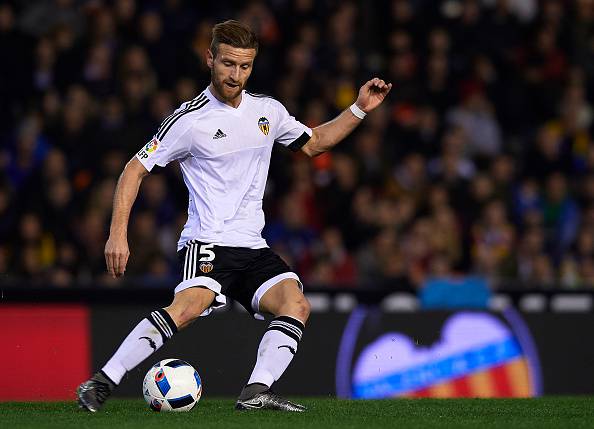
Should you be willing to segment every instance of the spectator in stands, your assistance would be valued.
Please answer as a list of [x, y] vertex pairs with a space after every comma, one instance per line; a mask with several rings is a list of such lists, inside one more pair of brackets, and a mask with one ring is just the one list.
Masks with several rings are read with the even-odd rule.
[[273, 249], [277, 249], [284, 254], [288, 254], [293, 265], [308, 273], [312, 263], [312, 247], [316, 241], [317, 235], [306, 221], [306, 213], [303, 206], [300, 204], [297, 194], [289, 194], [284, 198], [281, 210], [281, 217], [278, 221], [268, 224], [263, 233], [268, 243]]
[[472, 230], [473, 247], [472, 250], [477, 271], [497, 278], [501, 275], [504, 265], [513, 254], [515, 237], [515, 229], [509, 222], [507, 218], [505, 204], [500, 200], [494, 200], [486, 206], [480, 219], [473, 225]]
[[500, 153], [502, 144], [501, 139], [501, 132], [497, 121], [494, 115], [493, 107], [487, 99], [484, 93], [478, 88], [469, 87], [465, 89], [466, 93], [462, 97], [462, 103], [449, 111], [446, 116], [448, 122], [453, 125], [461, 128], [467, 136], [467, 144], [464, 151], [471, 156], [486, 157], [492, 157]]
[[312, 270], [312, 275], [307, 281], [313, 284], [328, 286], [351, 287], [355, 286], [358, 279], [356, 263], [353, 257], [344, 246], [342, 235], [339, 229], [335, 228], [328, 228], [322, 232], [319, 243], [314, 247], [314, 266]]
[[574, 240], [576, 236], [579, 223], [579, 211], [576, 203], [569, 193], [566, 179], [561, 173], [554, 173], [547, 179], [545, 196], [543, 204], [543, 211], [544, 225], [546, 229], [547, 239], [554, 256], [558, 258], [562, 253], [566, 251]]

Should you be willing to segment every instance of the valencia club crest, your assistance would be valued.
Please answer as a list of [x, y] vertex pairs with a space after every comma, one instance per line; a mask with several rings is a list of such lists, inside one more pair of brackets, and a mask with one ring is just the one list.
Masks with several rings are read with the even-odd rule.
[[268, 135], [270, 130], [270, 124], [267, 118], [265, 117], [261, 117], [258, 121], [258, 126], [264, 135]]

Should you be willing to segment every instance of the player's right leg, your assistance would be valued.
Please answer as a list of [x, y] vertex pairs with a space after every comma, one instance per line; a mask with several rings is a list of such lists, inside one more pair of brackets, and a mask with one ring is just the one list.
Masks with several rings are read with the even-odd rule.
[[216, 294], [208, 289], [200, 287], [191, 287], [182, 290], [175, 294], [172, 304], [167, 307], [153, 311], [145, 318], [141, 320], [125, 339], [106, 365], [90, 379], [79, 386], [77, 390], [78, 401], [81, 408], [93, 412], [98, 411], [102, 405], [122, 379], [126, 372], [131, 370], [155, 352], [179, 330], [184, 328], [201, 315], [212, 304]]

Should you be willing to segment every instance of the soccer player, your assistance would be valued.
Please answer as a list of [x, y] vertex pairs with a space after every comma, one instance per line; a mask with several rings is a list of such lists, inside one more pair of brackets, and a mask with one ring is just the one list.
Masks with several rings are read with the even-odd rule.
[[163, 166], [178, 160], [189, 195], [188, 218], [178, 243], [180, 279], [170, 306], [153, 311], [136, 325], [104, 367], [89, 380], [81, 384], [77, 391], [79, 406], [93, 413], [99, 409], [126, 373], [142, 362], [178, 332], [199, 317], [226, 303], [226, 296], [235, 300], [261, 320], [265, 313], [273, 316], [259, 346], [255, 367], [236, 403], [237, 410], [268, 409], [301, 412], [306, 408], [282, 398], [270, 390], [273, 383], [280, 378], [297, 351], [310, 311], [299, 277], [267, 245], [261, 234], [264, 223], [262, 203], [273, 143], [279, 143], [294, 151], [301, 150], [311, 158], [329, 150], [353, 131], [365, 116], [382, 102], [393, 86], [376, 77], [360, 87], [356, 102], [330, 122], [310, 129], [292, 117], [281, 103], [270, 97], [248, 93], [245, 89], [259, 47], [255, 34], [243, 24], [230, 20], [214, 26], [210, 48], [206, 54], [206, 62], [211, 71], [211, 84], [193, 100], [186, 102], [163, 122], [152, 139], [126, 165], [116, 186], [110, 232], [105, 248], [107, 270], [115, 278], [124, 274], [129, 255], [127, 228], [130, 212], [142, 180], [156, 165]]

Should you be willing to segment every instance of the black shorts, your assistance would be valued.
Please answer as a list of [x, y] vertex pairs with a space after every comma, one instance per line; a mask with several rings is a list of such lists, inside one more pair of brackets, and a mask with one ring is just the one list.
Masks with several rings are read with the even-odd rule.
[[238, 302], [256, 318], [263, 318], [259, 311], [259, 303], [260, 299], [268, 289], [284, 279], [295, 279], [302, 290], [302, 285], [298, 277], [282, 259], [269, 248], [255, 249], [221, 246], [205, 243], [195, 240], [190, 240], [178, 253], [180, 265], [180, 282], [175, 289], [175, 293], [190, 287], [205, 287], [215, 292], [216, 296], [211, 306], [203, 315], [209, 314], [213, 309], [224, 306], [228, 297]]

